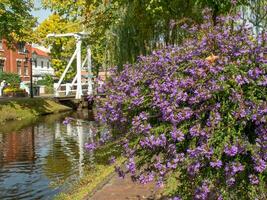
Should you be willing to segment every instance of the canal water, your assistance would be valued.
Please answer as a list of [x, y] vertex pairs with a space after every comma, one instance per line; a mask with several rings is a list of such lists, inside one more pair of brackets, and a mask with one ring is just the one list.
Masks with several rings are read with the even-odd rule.
[[[0, 148], [0, 200], [23, 199], [27, 200], [34, 199], [51, 199], [61, 191], [69, 187], [76, 181], [83, 176], [85, 170], [92, 161], [92, 155], [84, 149], [84, 144], [92, 139], [93, 132], [98, 131], [97, 124], [93, 121], [87, 120], [93, 117], [86, 110], [78, 113], [71, 113], [47, 116], [42, 118], [33, 124], [17, 131], [10, 130], [6, 133], [5, 129], [0, 127]], [[66, 116], [72, 116], [75, 120], [71, 123], [65, 126], [63, 122]]]

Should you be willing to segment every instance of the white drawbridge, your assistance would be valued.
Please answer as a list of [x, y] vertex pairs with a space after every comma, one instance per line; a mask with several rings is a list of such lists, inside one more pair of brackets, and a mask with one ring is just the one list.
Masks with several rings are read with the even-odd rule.
[[[75, 99], [80, 99], [85, 95], [89, 95], [93, 94], [92, 68], [91, 51], [89, 46], [87, 46], [87, 54], [86, 58], [82, 61], [82, 40], [87, 37], [88, 34], [83, 32], [79, 32], [81, 33], [77, 33], [55, 34], [48, 34], [47, 37], [74, 37], [76, 40], [76, 49], [73, 54], [60, 78], [58, 82], [54, 84], [54, 93], [55, 97], [60, 97], [69, 96], [74, 93], [75, 93]], [[71, 83], [67, 83], [63, 84], [63, 81], [67, 73], [70, 69], [72, 64], [75, 59], [76, 57], [76, 75]], [[82, 69], [86, 68], [87, 74], [86, 81], [82, 82]]]

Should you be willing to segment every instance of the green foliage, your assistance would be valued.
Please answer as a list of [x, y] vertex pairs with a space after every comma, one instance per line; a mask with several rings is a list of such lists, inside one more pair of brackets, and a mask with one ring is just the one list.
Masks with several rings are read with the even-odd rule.
[[21, 81], [19, 76], [18, 74], [3, 72], [1, 72], [0, 75], [0, 81], [1, 83], [4, 79], [6, 82], [7, 83], [9, 83], [11, 87], [18, 87]]
[[[182, 0], [167, 0], [163, 1], [157, 0], [152, 1], [148, 0], [143, 1], [139, 0], [130, 1], [122, 0], [98, 2], [98, 5], [90, 3], [86, 5], [88, 7], [83, 14], [86, 26], [91, 35], [89, 43], [94, 47], [94, 53], [103, 51], [101, 59], [95, 59], [105, 67], [117, 65], [122, 66], [123, 63], [133, 63], [139, 55], [148, 55], [152, 50], [169, 45], [179, 45], [182, 40], [186, 35], [179, 25], [185, 23], [192, 24], [196, 24], [202, 21], [201, 10], [205, 7], [209, 7], [213, 12], [214, 18], [220, 14], [235, 11], [238, 7], [232, 4], [230, 0], [219, 1], [213, 0], [198, 0], [200, 1], [190, 0], [186, 1]], [[238, 5], [246, 2], [241, 0]]]
[[[68, 23], [75, 23], [80, 27], [79, 31], [85, 30], [91, 35], [85, 42], [91, 46], [92, 50], [94, 69], [99, 70], [104, 70], [110, 66], [121, 65], [124, 63], [133, 63], [139, 55], [147, 55], [153, 50], [169, 45], [179, 45], [187, 35], [179, 26], [184, 23], [191, 24], [197, 24], [202, 21], [201, 12], [204, 8], [208, 7], [212, 10], [213, 22], [216, 23], [216, 17], [221, 14], [240, 11], [241, 7], [245, 18], [261, 30], [266, 26], [266, 0], [238, 0], [235, 5], [231, 0], [169, 0], [161, 1], [163, 0], [135, 0], [131, 1], [121, 0], [116, 0], [112, 1], [108, 0], [76, 0], [78, 1], [67, 0], [63, 1], [59, 0], [43, 0], [44, 7], [52, 9], [60, 18]], [[67, 56], [52, 56], [56, 61], [58, 68], [65, 65], [59, 64], [59, 60], [64, 60], [63, 58], [71, 57], [67, 47], [63, 45]], [[71, 31], [62, 29], [66, 25], [58, 24], [53, 21], [54, 27], [54, 33]], [[56, 45], [52, 43], [52, 50], [57, 49], [56, 52], [62, 51], [62, 41], [58, 41]]]
[[9, 43], [9, 44], [17, 40], [31, 41], [32, 35], [31, 36], [32, 31], [32, 27], [35, 25], [36, 21], [31, 15], [30, 12], [33, 7], [33, 2], [30, 0], [0, 0], [0, 38], [5, 38]]
[[44, 78], [42, 80], [38, 80], [37, 83], [38, 85], [53, 86], [54, 81], [52, 76], [47, 74], [46, 74]]
[[41, 85], [45, 86], [45, 93], [48, 94], [52, 94], [54, 89], [53, 88], [54, 80], [52, 76], [47, 74], [46, 74], [44, 78], [42, 80], [38, 80], [37, 83], [37, 85]]
[[[67, 64], [69, 59], [74, 51], [75, 47], [75, 38], [46, 38], [47, 34], [51, 33], [55, 33], [57, 34], [61, 33], [76, 32], [80, 31], [79, 25], [80, 25], [77, 21], [73, 21], [73, 22], [69, 20], [64, 18], [57, 14], [52, 14], [43, 22], [37, 27], [34, 33], [36, 40], [36, 42], [42, 45], [51, 47], [51, 51], [50, 55], [52, 59], [52, 65], [55, 71], [55, 76], [60, 77], [64, 70]], [[75, 72], [75, 63], [72, 67], [72, 72], [68, 73], [67, 79], [72, 78]]]

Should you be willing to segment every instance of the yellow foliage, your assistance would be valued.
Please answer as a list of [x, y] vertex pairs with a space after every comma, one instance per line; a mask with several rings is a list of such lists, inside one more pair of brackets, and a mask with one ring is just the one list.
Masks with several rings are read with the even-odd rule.
[[220, 56], [215, 56], [212, 52], [212, 55], [207, 57], [208, 58], [204, 59], [211, 63], [214, 63], [219, 57]]

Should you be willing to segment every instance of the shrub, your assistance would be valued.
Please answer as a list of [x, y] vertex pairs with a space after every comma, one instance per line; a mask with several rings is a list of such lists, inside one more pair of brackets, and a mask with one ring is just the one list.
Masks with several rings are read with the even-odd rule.
[[23, 89], [10, 87], [6, 87], [3, 91], [4, 96], [19, 97], [24, 97], [28, 96], [27, 92]]
[[53, 77], [51, 75], [47, 74], [46, 74], [43, 79], [37, 81], [37, 85], [40, 85], [45, 86], [45, 93], [48, 94], [52, 94], [54, 89], [53, 87], [54, 81]]
[[[210, 15], [206, 15], [204, 25], [189, 27], [183, 26], [191, 36], [179, 47], [170, 47], [156, 51], [148, 57], [141, 56], [135, 65], [127, 65], [121, 73], [114, 71], [106, 89], [107, 96], [105, 100], [97, 99], [98, 105], [98, 119], [108, 124], [117, 130], [112, 134], [120, 134], [125, 137], [124, 144], [124, 154], [128, 159], [126, 166], [127, 170], [132, 176], [134, 180], [138, 180], [144, 184], [155, 180], [160, 187], [170, 177], [177, 180], [176, 188], [170, 192], [169, 196], [186, 199], [267, 199], [267, 173], [266, 169], [267, 161], [267, 125], [266, 121], [267, 107], [266, 97], [267, 75], [266, 44], [267, 36], [264, 32], [255, 39], [252, 29], [244, 23], [233, 23], [239, 20], [235, 17], [220, 17], [217, 24], [213, 25]], [[124, 174], [121, 169], [117, 170], [120, 174]]]
[[43, 85], [51, 87], [53, 87], [53, 85], [54, 81], [52, 76], [48, 74], [46, 74], [43, 78], [43, 79], [37, 81], [38, 86], [39, 85]]
[[2, 82], [4, 80], [8, 83], [13, 87], [15, 87], [19, 86], [21, 81], [19, 75], [17, 74], [4, 72], [0, 72], [0, 82]]

